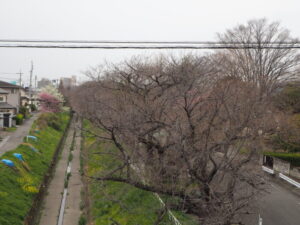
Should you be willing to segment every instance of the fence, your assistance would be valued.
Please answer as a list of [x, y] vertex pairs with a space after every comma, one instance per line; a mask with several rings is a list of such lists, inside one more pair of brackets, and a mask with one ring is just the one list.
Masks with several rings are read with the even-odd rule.
[[262, 166], [262, 169], [266, 172], [271, 174], [275, 174], [274, 170], [271, 169], [264, 166]]
[[259, 221], [258, 225], [263, 225], [263, 220], [260, 216], [259, 214]]
[[300, 183], [299, 183], [292, 179], [286, 176], [281, 173], [279, 173], [279, 177], [283, 179], [293, 185], [297, 187], [298, 188], [300, 188]]

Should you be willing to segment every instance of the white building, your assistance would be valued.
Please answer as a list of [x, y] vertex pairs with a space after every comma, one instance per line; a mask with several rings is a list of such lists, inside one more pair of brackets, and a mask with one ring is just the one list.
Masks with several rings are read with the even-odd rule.
[[60, 80], [61, 85], [65, 88], [68, 89], [76, 86], [77, 81], [76, 76], [71, 76], [73, 77], [62, 77]]

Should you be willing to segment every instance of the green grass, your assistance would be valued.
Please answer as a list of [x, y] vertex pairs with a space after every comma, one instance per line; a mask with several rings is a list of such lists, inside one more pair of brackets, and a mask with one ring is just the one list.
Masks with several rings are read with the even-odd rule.
[[[18, 169], [14, 170], [1, 163], [0, 164], [0, 225], [23, 225], [23, 222], [29, 210], [34, 199], [38, 192], [44, 176], [50, 165], [54, 154], [66, 127], [69, 119], [69, 113], [61, 113], [59, 116], [61, 129], [60, 131], [48, 126], [41, 128], [39, 134], [33, 132], [37, 127], [37, 122], [34, 123], [30, 131], [31, 135], [38, 136], [38, 142], [29, 141], [35, 148], [39, 150], [39, 154], [32, 151], [29, 146], [23, 145], [18, 146], [17, 148], [2, 155], [0, 159], [9, 159], [13, 161]], [[13, 158], [13, 153], [21, 153], [26, 163], [25, 167], [14, 157]], [[25, 168], [26, 167], [30, 169], [28, 172]]]
[[17, 128], [15, 127], [8, 127], [10, 128], [5, 128], [5, 131], [9, 132], [13, 132], [17, 130]]
[[[153, 193], [141, 190], [127, 184], [109, 181], [105, 182], [91, 181], [89, 185], [89, 193], [91, 200], [91, 214], [93, 218], [93, 223], [96, 225], [114, 225], [113, 220], [123, 225], [150, 225], [155, 223], [158, 213], [162, 208], [158, 200]], [[111, 152], [116, 152], [114, 146], [105, 142], [101, 142], [92, 137], [85, 133], [85, 148], [89, 150], [88, 169], [88, 176], [96, 176], [102, 174], [119, 165], [118, 164], [120, 163], [107, 154], [93, 154], [108, 150]], [[173, 211], [174, 215], [185, 225], [193, 225], [197, 223], [191, 217], [180, 212]], [[169, 219], [168, 215], [165, 215], [163, 220], [159, 225], [169, 225], [173, 224]], [[86, 123], [85, 123], [85, 128], [92, 128]]]

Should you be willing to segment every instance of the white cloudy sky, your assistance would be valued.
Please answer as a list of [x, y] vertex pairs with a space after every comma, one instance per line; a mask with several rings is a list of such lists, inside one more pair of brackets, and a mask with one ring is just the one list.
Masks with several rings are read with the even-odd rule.
[[[221, 32], [240, 23], [244, 23], [250, 19], [265, 17], [271, 21], [280, 21], [283, 26], [289, 29], [294, 37], [300, 37], [300, 4], [299, 0], [254, 0], [250, 1], [236, 0], [211, 0], [205, 1], [195, 0], [85, 0], [0, 0], [0, 39], [31, 39], [106, 40], [124, 40], [187, 41], [213, 41], [216, 37], [216, 32]], [[16, 73], [21, 69], [24, 73], [25, 81], [28, 80], [31, 60], [35, 63], [34, 75], [40, 77], [57, 78], [61, 76], [80, 75], [82, 71], [91, 66], [97, 65], [105, 60], [109, 62], [115, 62], [137, 54], [153, 54], [158, 51], [140, 50], [100, 50], [48, 49], [11, 49], [0, 48], [0, 79], [13, 79], [19, 76], [7, 73]]]

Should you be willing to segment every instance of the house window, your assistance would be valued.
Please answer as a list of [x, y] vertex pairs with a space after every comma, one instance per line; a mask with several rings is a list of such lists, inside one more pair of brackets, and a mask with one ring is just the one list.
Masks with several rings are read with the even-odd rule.
[[14, 94], [15, 93], [15, 89], [11, 89], [11, 93]]
[[0, 102], [4, 102], [5, 101], [3, 96], [0, 96]]

